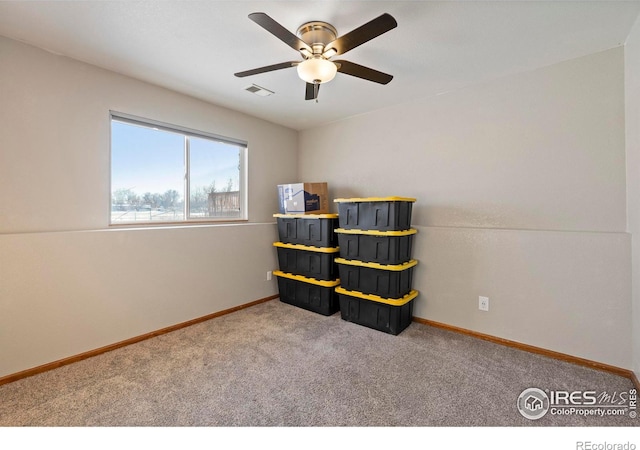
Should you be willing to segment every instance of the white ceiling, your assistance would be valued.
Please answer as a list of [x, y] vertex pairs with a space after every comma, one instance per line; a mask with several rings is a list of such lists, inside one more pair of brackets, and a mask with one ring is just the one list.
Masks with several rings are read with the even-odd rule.
[[[45, 49], [181, 92], [299, 130], [422, 97], [428, 97], [506, 75], [538, 68], [622, 45], [640, 11], [640, 1], [503, 1], [493, 2], [471, 1], [211, 1], [164, 0], [160, 1], [121, 1], [0, 1], [0, 35], [26, 42]], [[398, 27], [338, 57], [394, 75], [389, 85], [381, 85], [339, 73], [333, 81], [320, 87], [319, 103], [304, 100], [304, 85], [293, 68], [242, 78], [234, 77], [235, 72], [276, 63], [300, 59], [298, 53], [246, 17], [253, 12], [264, 12], [293, 33], [304, 22], [320, 19], [337, 27], [339, 37], [385, 12], [397, 19]], [[253, 82], [274, 92], [274, 96], [260, 97], [243, 90]]]

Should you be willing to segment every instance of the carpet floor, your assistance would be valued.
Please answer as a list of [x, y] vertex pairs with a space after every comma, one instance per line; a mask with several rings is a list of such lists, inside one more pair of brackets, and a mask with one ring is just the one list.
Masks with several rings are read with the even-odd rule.
[[341, 320], [339, 313], [327, 317], [273, 300], [0, 387], [0, 426], [77, 427], [119, 427], [130, 426], [165, 427], [187, 426], [196, 427], [458, 427], [527, 427], [536, 426], [623, 427], [640, 425], [640, 419], [618, 416], [547, 415], [537, 420], [526, 419], [517, 410], [517, 399], [524, 389], [535, 387], [545, 390], [587, 390], [610, 395], [626, 395], [634, 386], [629, 379], [417, 323], [395, 336]]

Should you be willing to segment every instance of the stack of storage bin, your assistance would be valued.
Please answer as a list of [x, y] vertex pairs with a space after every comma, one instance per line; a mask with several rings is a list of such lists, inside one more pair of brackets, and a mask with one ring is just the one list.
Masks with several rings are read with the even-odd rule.
[[415, 199], [400, 197], [335, 199], [338, 204], [339, 228], [335, 230], [338, 236], [340, 258], [335, 259], [339, 267], [340, 286], [336, 287], [339, 298], [342, 319], [391, 334], [397, 335], [411, 323], [413, 314], [413, 301], [419, 293], [412, 288], [414, 267], [419, 263], [412, 259], [414, 234], [418, 231], [411, 228], [411, 212]]
[[338, 311], [340, 303], [335, 288], [340, 284], [337, 265], [335, 261], [339, 251], [335, 229], [338, 223], [338, 214], [273, 214], [277, 220], [279, 241], [272, 244], [277, 248], [279, 269], [273, 273], [278, 279], [280, 301], [324, 315], [331, 315]]

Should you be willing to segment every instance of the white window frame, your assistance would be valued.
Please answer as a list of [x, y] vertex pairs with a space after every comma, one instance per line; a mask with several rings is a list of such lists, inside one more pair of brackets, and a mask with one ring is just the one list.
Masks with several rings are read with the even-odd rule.
[[[248, 222], [248, 182], [247, 177], [248, 143], [242, 140], [171, 124], [115, 111], [110, 111], [109, 118], [109, 209], [109, 227], [139, 227], [177, 225], [192, 225], [211, 223]], [[113, 174], [111, 164], [112, 141], [112, 122], [114, 121], [181, 134], [185, 137], [184, 180], [184, 219], [171, 221], [141, 221], [111, 222], [112, 190], [111, 182]], [[188, 154], [189, 150], [189, 137], [208, 139], [240, 147], [239, 189], [240, 217], [221, 217], [189, 218], [190, 190], [189, 176], [190, 171]]]

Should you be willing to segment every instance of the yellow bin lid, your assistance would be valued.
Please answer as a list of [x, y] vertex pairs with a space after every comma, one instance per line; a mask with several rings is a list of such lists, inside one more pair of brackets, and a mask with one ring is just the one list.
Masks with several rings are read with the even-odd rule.
[[312, 278], [305, 277], [300, 275], [293, 274], [280, 271], [274, 271], [273, 275], [284, 278], [286, 278], [311, 284], [317, 285], [325, 287], [335, 287], [340, 284], [340, 280], [319, 280]]
[[367, 230], [353, 229], [347, 229], [340, 228], [333, 230], [337, 233], [348, 234], [359, 234], [379, 236], [405, 236], [415, 234], [417, 233], [417, 229], [413, 229], [397, 231], [392, 230], [392, 231]]
[[294, 244], [278, 242], [274, 242], [272, 246], [283, 248], [287, 248], [291, 249], [300, 250], [310, 251], [324, 253], [335, 253], [339, 252], [339, 247], [318, 247], [308, 246], [300, 244]]
[[357, 198], [338, 198], [333, 201], [337, 203], [346, 202], [352, 203], [359, 202], [394, 202], [398, 201], [411, 202], [416, 202], [416, 198], [400, 197], [393, 196], [389, 197], [379, 197]]
[[333, 219], [338, 218], [338, 214], [287, 214], [277, 213], [272, 215], [276, 218], [295, 218], [316, 219]]
[[385, 270], [388, 271], [402, 271], [408, 269], [417, 265], [419, 261], [415, 260], [411, 260], [407, 262], [401, 264], [393, 265], [385, 265], [373, 262], [366, 262], [358, 260], [349, 260], [339, 257], [334, 260], [337, 263], [347, 265], [362, 267]]
[[341, 294], [359, 298], [387, 304], [394, 306], [401, 306], [407, 303], [417, 297], [419, 293], [417, 290], [411, 290], [408, 294], [401, 298], [395, 299], [383, 298], [379, 296], [371, 294], [365, 294], [361, 292], [348, 290], [339, 286], [334, 290], [339, 294]]

